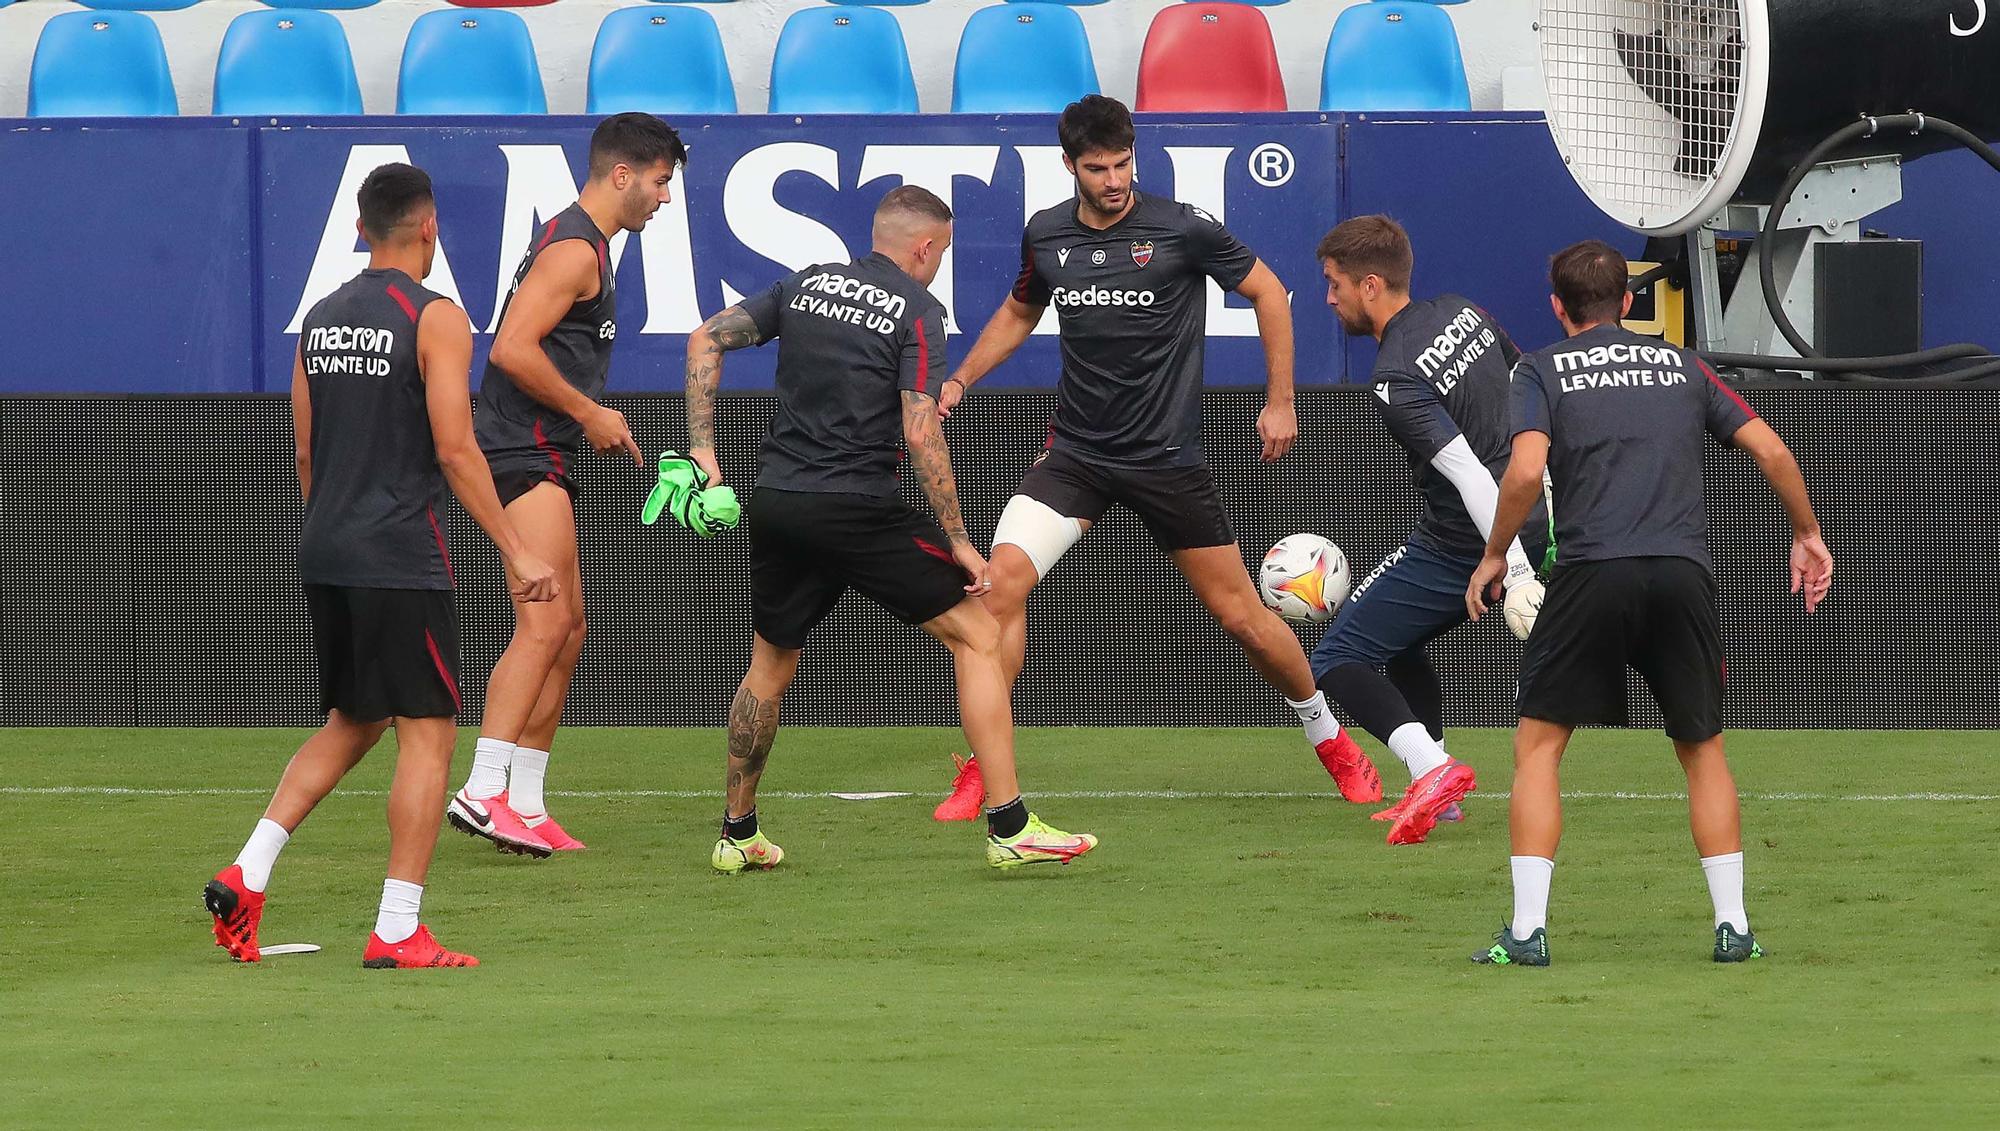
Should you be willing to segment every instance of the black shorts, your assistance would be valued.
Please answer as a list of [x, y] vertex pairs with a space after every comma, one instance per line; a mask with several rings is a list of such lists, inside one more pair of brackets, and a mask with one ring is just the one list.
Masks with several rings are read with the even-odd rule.
[[1145, 469], [1123, 469], [1093, 464], [1061, 450], [1044, 453], [1023, 477], [1017, 493], [1040, 502], [1066, 517], [1097, 523], [1113, 503], [1121, 505], [1138, 517], [1161, 549], [1168, 551], [1231, 545], [1237, 541], [1214, 480], [1205, 464]]
[[1581, 563], [1557, 568], [1524, 653], [1519, 686], [1520, 715], [1566, 725], [1626, 725], [1626, 666], [1639, 672], [1658, 702], [1669, 738], [1683, 742], [1700, 742], [1721, 733], [1725, 673], [1714, 580], [1706, 568], [1691, 560], [1678, 557], [1645, 557]]
[[967, 574], [954, 562], [940, 526], [893, 497], [802, 492], [759, 487], [747, 507], [754, 630], [777, 648], [798, 649], [850, 587], [906, 623], [923, 624], [966, 601]]
[[337, 710], [360, 722], [391, 718], [455, 717], [459, 711], [459, 654], [453, 594], [450, 590], [378, 589], [308, 584], [303, 586], [313, 630], [323, 710]]
[[499, 499], [503, 506], [509, 505], [543, 482], [553, 482], [567, 492], [574, 503], [579, 493], [568, 473], [574, 455], [555, 449], [532, 449], [520, 452], [512, 451], [488, 453], [487, 457]]

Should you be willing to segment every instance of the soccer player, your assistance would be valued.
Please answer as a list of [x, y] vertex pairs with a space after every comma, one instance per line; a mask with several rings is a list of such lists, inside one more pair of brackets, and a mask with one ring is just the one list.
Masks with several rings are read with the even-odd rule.
[[421, 897], [438, 830], [436, 799], [446, 790], [459, 706], [457, 638], [450, 565], [436, 512], [447, 485], [502, 552], [516, 601], [544, 603], [561, 595], [557, 572], [525, 543], [504, 513], [472, 428], [469, 382], [472, 335], [466, 316], [453, 302], [420, 286], [435, 255], [438, 228], [430, 178], [414, 166], [390, 163], [371, 171], [359, 190], [359, 229], [370, 250], [370, 268], [312, 307], [302, 324], [291, 387], [298, 467], [305, 508], [298, 563], [314, 634], [325, 724], [294, 756], [242, 852], [203, 891], [217, 943], [239, 961], [259, 962], [258, 930], [273, 864], [296, 828], [394, 724], [399, 756], [389, 799], [390, 855], [380, 908], [362, 963], [371, 969], [477, 965], [477, 959], [443, 949], [419, 919]]
[[[1050, 304], [1059, 312], [1062, 367], [1047, 448], [1025, 475], [999, 521], [993, 548], [991, 605], [1000, 624], [1009, 688], [1025, 663], [1026, 597], [1062, 556], [1115, 503], [1133, 512], [1190, 583], [1202, 603], [1245, 651], [1253, 667], [1290, 702], [1344, 797], [1353, 803], [1380, 800], [1380, 779], [1358, 745], [1342, 738], [1294, 632], [1260, 602], [1201, 448], [1200, 409], [1208, 279], [1245, 297], [1254, 306], [1267, 368], [1267, 402], [1257, 421], [1265, 462], [1281, 458], [1295, 441], [1292, 325], [1286, 288], [1263, 262], [1207, 212], [1134, 188], [1135, 133], [1130, 111], [1115, 99], [1092, 94], [1066, 107], [1057, 125], [1065, 167], [1075, 177], [1076, 199], [1038, 212], [1026, 225], [1018, 282], [938, 396], [947, 415], [971, 387], [1024, 344]], [[970, 819], [981, 797], [977, 757], [962, 769], [938, 819]]]
[[1708, 556], [1702, 454], [1704, 432], [1751, 454], [1792, 520], [1791, 586], [1810, 614], [1828, 591], [1834, 569], [1796, 461], [1780, 438], [1696, 356], [1620, 327], [1631, 303], [1624, 257], [1598, 240], [1565, 248], [1552, 261], [1553, 309], [1568, 339], [1524, 358], [1512, 376], [1513, 451], [1485, 552], [1464, 597], [1475, 619], [1508, 567], [1505, 549], [1532, 509], [1545, 466], [1553, 468], [1558, 561], [1522, 663], [1511, 812], [1514, 915], [1475, 963], [1547, 966], [1546, 912], [1561, 823], [1558, 766], [1575, 726], [1625, 724], [1625, 669], [1636, 669], [1655, 696], [1687, 780], [1691, 830], [1714, 906], [1714, 961], [1739, 962], [1763, 956], [1745, 915], [1738, 799], [1721, 738], [1724, 670], [1715, 585]]
[[[987, 862], [996, 868], [1073, 860], [1096, 847], [1096, 837], [1053, 829], [1030, 813], [1016, 783], [1012, 721], [996, 623], [981, 599], [991, 588], [988, 566], [967, 535], [935, 397], [944, 380], [943, 306], [927, 290], [951, 241], [951, 211], [935, 194], [905, 185], [885, 195], [873, 219], [872, 253], [851, 263], [812, 265], [707, 321], [688, 341], [686, 386], [690, 456], [719, 484], [712, 411], [724, 352], [778, 338], [777, 414], [761, 452], [759, 480], [748, 507], [754, 636], [751, 662], [734, 699], [728, 722], [727, 803], [712, 866], [725, 873], [775, 867], [785, 855], [758, 827], [757, 788], [776, 734], [780, 699], [795, 674], [805, 640], [849, 587], [939, 639], [953, 654], [965, 738], [985, 764], [989, 790]], [[925, 519], [899, 500], [895, 480], [900, 443], [937, 516]]]
[[[1423, 648], [1468, 618], [1462, 595], [1485, 547], [1510, 449], [1508, 374], [1521, 353], [1481, 307], [1453, 293], [1422, 301], [1410, 298], [1413, 252], [1406, 232], [1388, 216], [1370, 215], [1343, 221], [1321, 240], [1317, 252], [1328, 285], [1327, 300], [1348, 335], [1374, 337], [1380, 346], [1372, 374], [1373, 401], [1391, 436], [1405, 451], [1424, 504], [1424, 517], [1414, 532], [1358, 586], [1310, 658], [1320, 688], [1405, 763], [1412, 780], [1401, 802], [1374, 815], [1393, 823], [1386, 838], [1391, 845], [1421, 843], [1438, 820], [1458, 820], [1457, 801], [1476, 787], [1473, 769], [1448, 756], [1443, 747], [1443, 697], [1438, 677]], [[1540, 584], [1519, 538], [1507, 542], [1508, 586]], [[1528, 525], [1537, 555], [1546, 545], [1546, 519]]]
[[660, 206], [671, 199], [670, 182], [687, 154], [676, 132], [648, 113], [622, 113], [598, 124], [590, 143], [589, 176], [577, 200], [536, 233], [516, 272], [484, 374], [476, 430], [508, 514], [538, 556], [556, 565], [564, 599], [546, 604], [515, 602], [516, 630], [490, 677], [472, 770], [446, 810], [454, 828], [492, 840], [503, 850], [539, 857], [585, 847], [547, 813], [544, 789], [549, 754], [585, 636], [585, 610], [575, 522], [572, 469], [584, 444], [602, 452], [627, 452], [637, 464], [643, 460], [623, 414], [601, 403], [617, 329], [614, 274], [607, 248], [613, 234], [641, 231]]

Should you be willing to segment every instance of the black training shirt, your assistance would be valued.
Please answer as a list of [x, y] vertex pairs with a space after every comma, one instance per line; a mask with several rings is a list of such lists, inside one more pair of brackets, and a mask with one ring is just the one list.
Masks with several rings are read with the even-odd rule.
[[762, 450], [758, 485], [792, 491], [890, 496], [896, 494], [896, 468], [903, 439], [901, 390], [936, 395], [945, 378], [944, 305], [886, 256], [876, 252], [852, 263], [808, 266], [741, 303], [764, 339], [780, 340], [776, 370], [777, 414]]
[[1059, 319], [1062, 366], [1049, 445], [1093, 462], [1121, 467], [1182, 466], [1201, 463], [1200, 412], [1208, 278], [1230, 291], [1241, 285], [1256, 263], [1256, 256], [1206, 211], [1168, 199], [1135, 192], [1132, 210], [1109, 229], [1092, 229], [1079, 222], [1075, 200], [1043, 210], [1030, 219], [1023, 238], [1023, 264], [1012, 295], [1031, 307], [1055, 306]]
[[315, 304], [302, 322], [299, 344], [311, 410], [311, 481], [301, 535], [298, 571], [304, 583], [350, 587], [437, 590], [453, 587], [438, 513], [447, 487], [437, 461], [417, 347], [418, 324], [425, 307], [440, 298], [397, 269], [369, 269]]
[[1512, 430], [1509, 419], [1508, 374], [1521, 355], [1509, 337], [1481, 308], [1461, 296], [1449, 294], [1429, 300], [1411, 302], [1384, 327], [1373, 372], [1373, 399], [1392, 437], [1407, 451], [1415, 481], [1425, 501], [1424, 517], [1409, 541], [1447, 552], [1477, 554], [1486, 544], [1457, 487], [1433, 462], [1439, 452], [1462, 434], [1473, 454], [1498, 480], [1510, 460]]
[[1726, 444], [1756, 413], [1693, 353], [1614, 326], [1600, 326], [1523, 358], [1512, 376], [1513, 430], [1549, 434], [1559, 565], [1629, 557], [1676, 556], [1710, 567], [1704, 497], [1703, 432]]

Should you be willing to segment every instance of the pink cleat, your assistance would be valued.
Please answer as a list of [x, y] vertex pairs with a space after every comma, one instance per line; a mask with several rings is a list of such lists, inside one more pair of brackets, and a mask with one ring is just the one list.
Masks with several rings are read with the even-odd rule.
[[1336, 783], [1343, 798], [1352, 803], [1372, 803], [1382, 799], [1382, 783], [1374, 765], [1359, 745], [1344, 730], [1335, 737], [1318, 744], [1315, 749], [1320, 762]]
[[970, 821], [980, 817], [985, 796], [983, 776], [975, 755], [960, 759], [955, 753], [953, 757], [957, 770], [948, 797], [936, 806], [933, 816], [936, 821]]
[[1446, 810], [1477, 788], [1473, 768], [1450, 758], [1445, 763], [1424, 774], [1410, 785], [1400, 805], [1402, 811], [1395, 819], [1386, 839], [1390, 845], [1422, 843]]
[[503, 792], [492, 798], [474, 800], [461, 789], [447, 806], [447, 819], [452, 826], [470, 835], [490, 840], [503, 851], [543, 858], [550, 856], [555, 849], [526, 823], [507, 803], [507, 794]]
[[569, 835], [551, 815], [542, 815], [522, 818], [525, 825], [538, 836], [555, 852], [567, 852], [584, 850], [587, 846]]

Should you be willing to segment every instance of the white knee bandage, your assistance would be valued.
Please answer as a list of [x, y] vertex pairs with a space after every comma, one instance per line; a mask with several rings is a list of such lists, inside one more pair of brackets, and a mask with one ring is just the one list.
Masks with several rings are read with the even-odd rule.
[[1081, 537], [1085, 528], [1081, 520], [1063, 515], [1046, 504], [1025, 495], [1016, 494], [1010, 499], [998, 523], [993, 546], [1008, 544], [1016, 546], [1027, 555], [1040, 577], [1045, 577], [1053, 566]]

